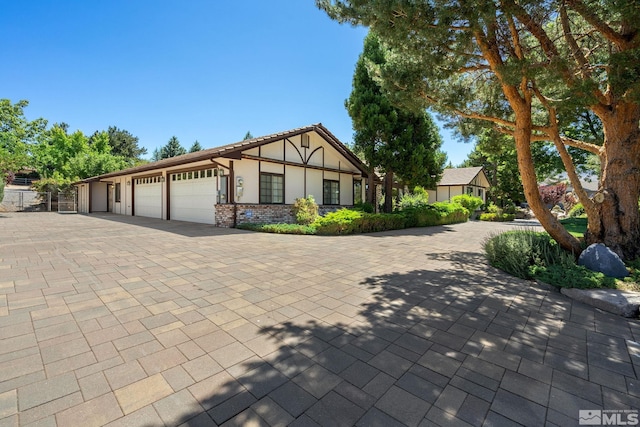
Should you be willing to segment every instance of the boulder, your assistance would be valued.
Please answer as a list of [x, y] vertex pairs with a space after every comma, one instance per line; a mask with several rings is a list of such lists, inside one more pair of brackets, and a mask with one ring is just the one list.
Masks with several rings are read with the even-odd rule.
[[587, 247], [581, 254], [578, 260], [578, 264], [583, 266], [593, 271], [601, 272], [607, 276], [611, 277], [620, 278], [626, 277], [629, 273], [626, 267], [618, 255], [603, 244], [601, 243], [596, 243]]

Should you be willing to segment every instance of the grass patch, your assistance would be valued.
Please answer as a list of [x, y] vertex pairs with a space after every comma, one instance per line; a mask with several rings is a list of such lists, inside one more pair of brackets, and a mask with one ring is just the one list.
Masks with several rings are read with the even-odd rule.
[[584, 237], [587, 230], [587, 217], [570, 217], [565, 219], [560, 220], [560, 223], [564, 226], [567, 231], [575, 237], [580, 238]]
[[630, 291], [640, 291], [640, 260], [626, 263], [631, 275], [624, 279], [617, 279], [608, 277], [601, 273], [589, 270], [577, 264], [573, 255], [566, 252], [546, 233], [529, 230], [515, 230], [499, 234], [495, 234], [486, 239], [483, 246], [487, 259], [491, 265], [515, 276], [525, 279], [536, 279], [549, 284], [560, 287], [589, 289], [587, 288], [614, 288]]

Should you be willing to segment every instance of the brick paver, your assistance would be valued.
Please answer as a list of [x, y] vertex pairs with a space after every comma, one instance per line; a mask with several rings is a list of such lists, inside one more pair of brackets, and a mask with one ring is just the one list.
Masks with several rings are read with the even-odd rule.
[[640, 409], [640, 322], [607, 314], [488, 267], [481, 254], [481, 241], [490, 233], [519, 226], [473, 222], [450, 226], [341, 237], [271, 235], [215, 228], [205, 225], [108, 215], [4, 214], [0, 214], [0, 426], [37, 425], [59, 426], [338, 425], [578, 425], [578, 409]]

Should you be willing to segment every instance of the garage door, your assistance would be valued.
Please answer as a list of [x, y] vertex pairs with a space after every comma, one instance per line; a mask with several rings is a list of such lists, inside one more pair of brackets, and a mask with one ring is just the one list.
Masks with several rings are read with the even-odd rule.
[[171, 174], [170, 183], [170, 220], [177, 220], [211, 224], [215, 224], [215, 208], [217, 189], [217, 179], [213, 169], [205, 169]]
[[162, 183], [160, 182], [161, 176], [153, 176], [155, 177], [136, 178], [134, 184], [134, 212], [135, 216], [139, 216], [155, 218], [162, 218]]

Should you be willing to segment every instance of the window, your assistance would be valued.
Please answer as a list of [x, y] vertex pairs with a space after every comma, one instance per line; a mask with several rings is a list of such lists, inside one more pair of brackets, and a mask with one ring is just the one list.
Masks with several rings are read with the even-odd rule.
[[473, 196], [473, 187], [467, 187], [466, 194]]
[[218, 203], [224, 204], [228, 203], [227, 189], [228, 187], [228, 178], [225, 176], [221, 176], [220, 179], [220, 189], [218, 193]]
[[479, 187], [478, 192], [478, 197], [483, 198], [483, 189], [480, 189]]
[[353, 202], [355, 204], [360, 203], [363, 201], [362, 194], [362, 180], [360, 179], [354, 179], [353, 184], [353, 193], [354, 191]]
[[116, 203], [120, 203], [121, 201], [121, 183], [116, 183], [114, 192], [115, 190], [114, 198]]
[[323, 204], [328, 205], [339, 205], [340, 201], [340, 190], [339, 181], [329, 180], [323, 180]]
[[260, 203], [269, 204], [284, 204], [284, 175], [261, 173], [260, 176]]

